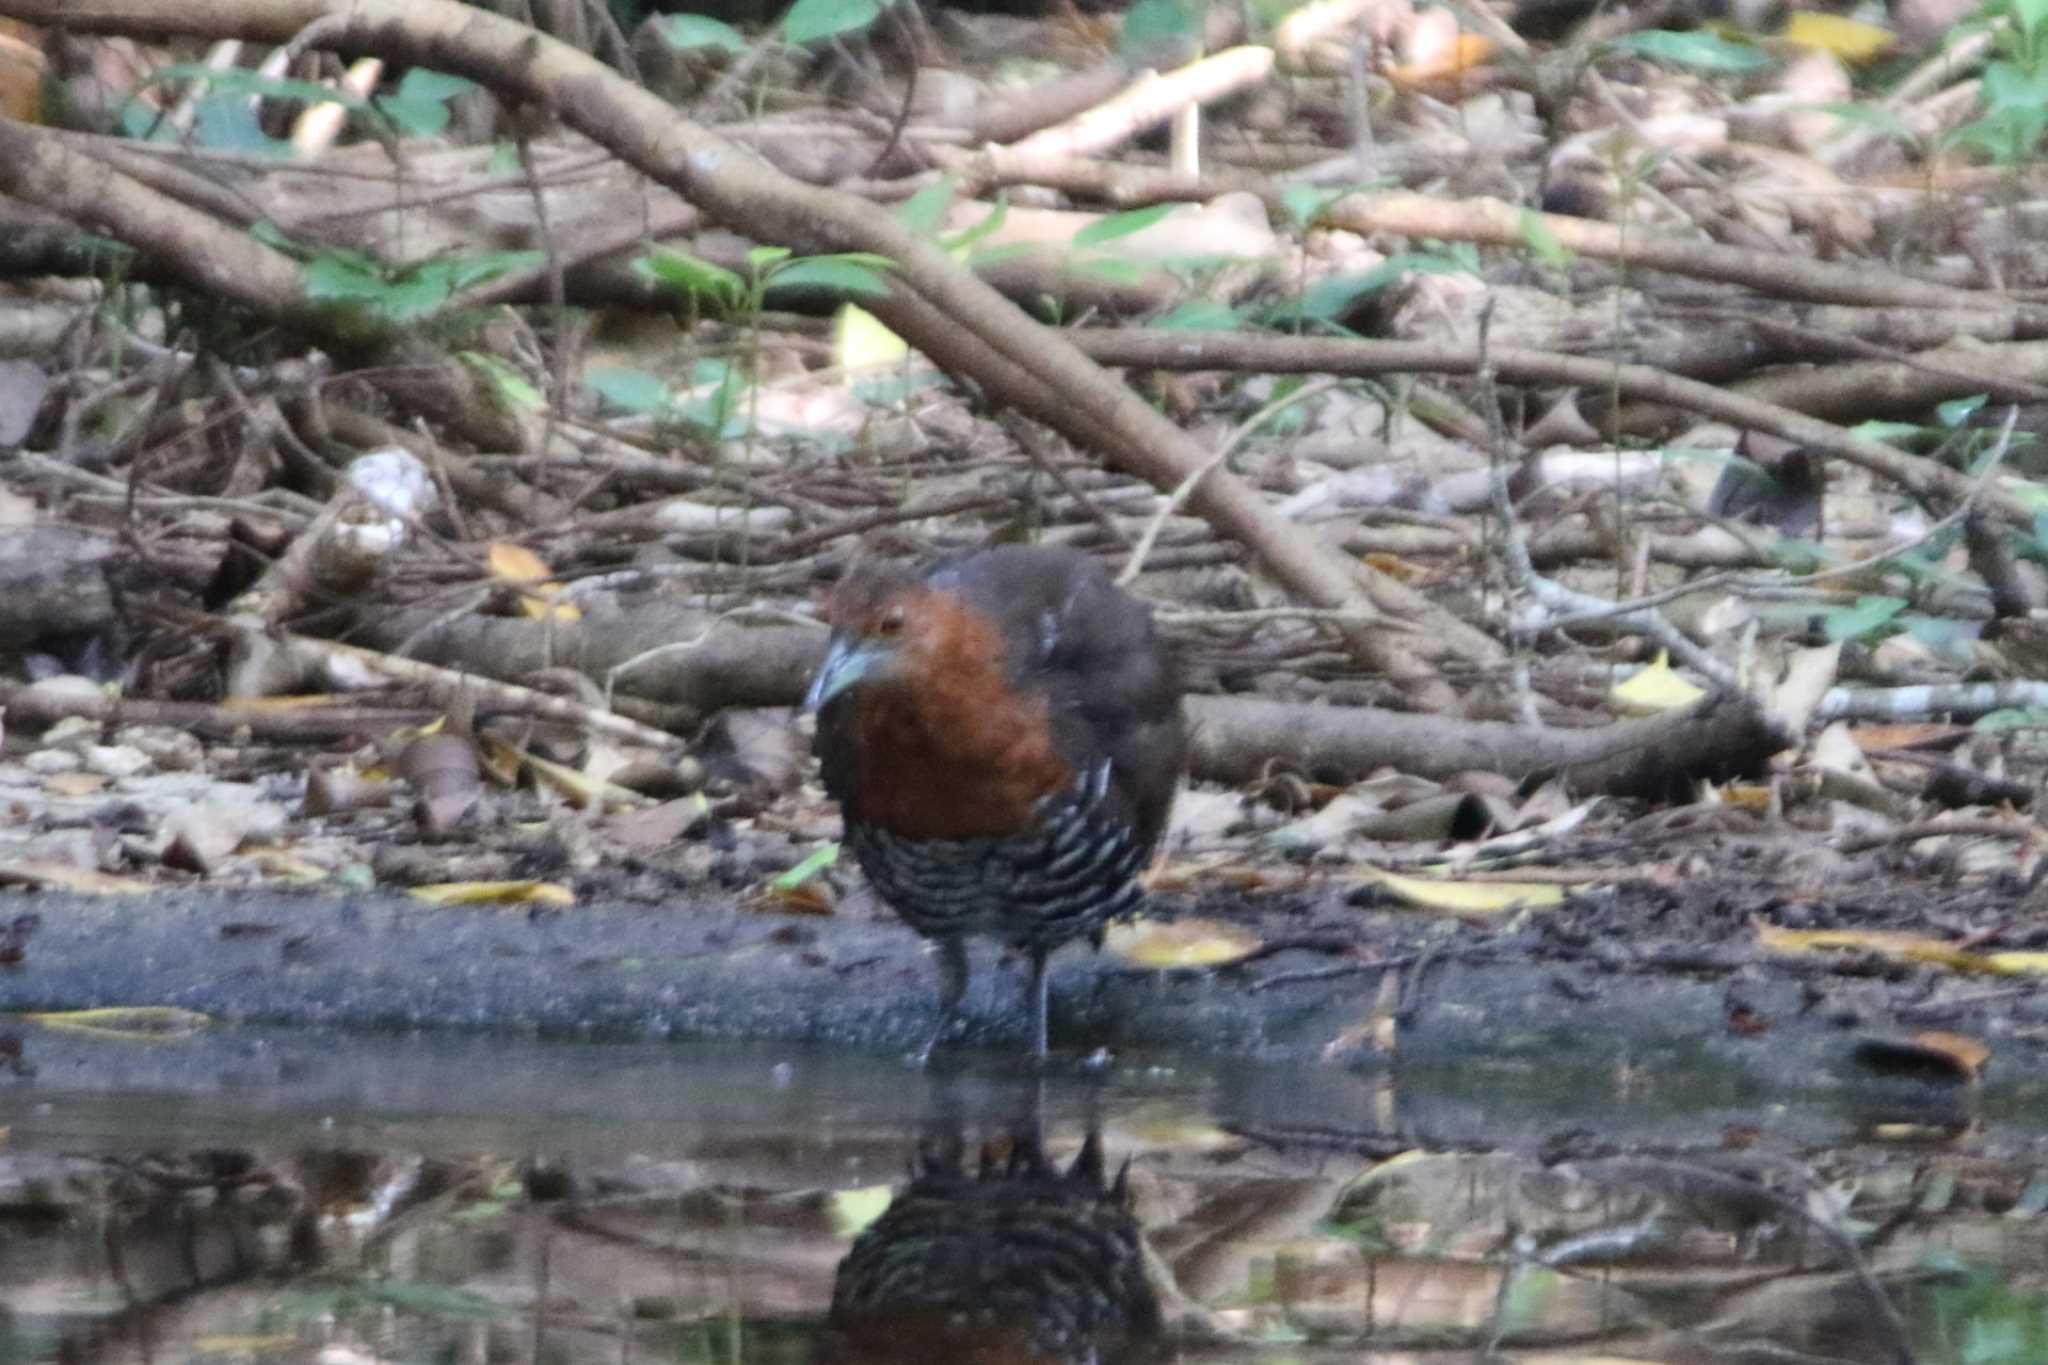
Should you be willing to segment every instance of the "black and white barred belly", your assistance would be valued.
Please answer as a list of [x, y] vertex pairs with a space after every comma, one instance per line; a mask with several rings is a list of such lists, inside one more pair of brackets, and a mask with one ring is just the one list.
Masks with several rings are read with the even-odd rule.
[[1135, 879], [1149, 855], [1128, 825], [1105, 812], [1109, 767], [1106, 761], [1068, 790], [1039, 800], [1032, 829], [1015, 835], [954, 840], [908, 839], [867, 823], [849, 820], [845, 840], [879, 894], [914, 930], [930, 938], [990, 933], [1020, 947], [1054, 947], [1097, 930], [1108, 920], [1134, 909], [1143, 894]]

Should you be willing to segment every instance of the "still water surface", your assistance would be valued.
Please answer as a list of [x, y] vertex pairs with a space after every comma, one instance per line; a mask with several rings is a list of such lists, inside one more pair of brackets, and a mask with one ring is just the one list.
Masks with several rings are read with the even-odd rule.
[[2038, 1111], [2009, 1097], [1850, 1091], [1784, 1101], [1659, 1058], [1630, 1074], [1482, 1064], [1397, 1076], [1129, 1057], [1097, 1076], [1068, 1061], [1040, 1076], [993, 1057], [953, 1058], [920, 1073], [887, 1056], [779, 1046], [582, 1045], [469, 1038], [381, 1038], [220, 1028], [157, 1043], [19, 1027], [19, 1075], [0, 1074], [0, 1361], [220, 1362], [1057, 1361], [1665, 1362], [1669, 1365], [2047, 1363], [2048, 1178], [2025, 1159]]

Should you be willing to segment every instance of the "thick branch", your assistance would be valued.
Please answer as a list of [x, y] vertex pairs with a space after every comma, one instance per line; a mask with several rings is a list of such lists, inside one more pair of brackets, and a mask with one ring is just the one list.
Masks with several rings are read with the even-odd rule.
[[[557, 112], [563, 120], [730, 226], [807, 251], [864, 249], [898, 262], [900, 290], [929, 307], [903, 305], [884, 313], [918, 349], [943, 361], [954, 355], [964, 335], [1001, 356], [1034, 382], [1028, 412], [1159, 488], [1171, 488], [1205, 464], [1208, 452], [1056, 334], [1040, 327], [995, 291], [875, 205], [800, 184], [756, 160], [732, 142], [680, 117], [658, 97], [623, 80], [593, 59], [509, 21], [442, 0], [203, 0], [172, 7], [118, 0], [0, 0], [0, 13], [37, 22], [146, 37], [180, 34], [282, 43], [320, 19], [322, 46], [460, 73]], [[1228, 535], [1253, 547], [1276, 576], [1307, 600], [1336, 610], [1396, 612], [1475, 662], [1497, 660], [1498, 644], [1404, 586], [1385, 579], [1275, 515], [1262, 498], [1224, 470], [1204, 478], [1189, 505]], [[1355, 630], [1348, 637], [1366, 658], [1410, 685], [1424, 701], [1446, 704], [1455, 700], [1430, 669], [1388, 632]]]

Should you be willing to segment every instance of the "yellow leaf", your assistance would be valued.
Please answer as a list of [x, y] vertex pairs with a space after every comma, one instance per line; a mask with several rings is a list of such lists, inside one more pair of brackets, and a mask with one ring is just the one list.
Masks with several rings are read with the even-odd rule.
[[561, 600], [562, 588], [560, 584], [546, 581], [550, 570], [543, 560], [525, 546], [510, 541], [492, 541], [487, 549], [487, 563], [492, 576], [502, 583], [520, 588], [521, 612], [531, 620], [553, 619], [566, 622], [580, 620], [580, 610], [575, 604]]
[[524, 881], [479, 881], [433, 884], [411, 888], [409, 895], [428, 904], [444, 906], [487, 904], [568, 906], [574, 904], [574, 895], [570, 889], [559, 884], [528, 880]]
[[1720, 789], [1719, 798], [1722, 804], [1737, 808], [1761, 813], [1769, 809], [1772, 791], [1769, 786], [1750, 784], [1739, 784]]
[[487, 548], [487, 563], [492, 576], [504, 583], [523, 586], [542, 582], [548, 578], [550, 571], [545, 562], [529, 548], [514, 542], [504, 541], [492, 541]]
[[1944, 941], [1899, 931], [1873, 930], [1789, 930], [1765, 924], [1758, 925], [1759, 943], [1775, 951], [1801, 954], [1820, 949], [1840, 949], [1872, 952], [1900, 959], [1935, 963], [1959, 970], [1979, 972], [1997, 970], [1990, 958], [1959, 949]]
[[1986, 955], [1984, 960], [1996, 971], [2003, 974], [2020, 975], [2048, 975], [2048, 952], [2038, 951], [2002, 951]]
[[546, 584], [540, 593], [522, 593], [520, 599], [521, 612], [529, 619], [538, 620], [552, 619], [562, 622], [573, 622], [581, 620], [580, 609], [575, 603], [556, 599], [554, 595], [560, 592], [560, 584]]
[[301, 1339], [296, 1333], [265, 1335], [204, 1335], [194, 1338], [192, 1342], [195, 1353], [211, 1355], [220, 1354], [235, 1354], [245, 1356], [267, 1353], [282, 1353], [299, 1344]]
[[1493, 43], [1483, 35], [1460, 33], [1442, 54], [1413, 64], [1389, 66], [1384, 73], [1392, 84], [1403, 89], [1413, 90], [1446, 83], [1484, 64], [1492, 55]]
[[1896, 34], [1886, 28], [1833, 14], [1799, 11], [1791, 14], [1778, 37], [1785, 42], [1826, 51], [1848, 63], [1867, 62], [1889, 51], [1897, 42]]
[[27, 884], [86, 894], [149, 894], [158, 888], [146, 880], [103, 873], [96, 870], [48, 860], [24, 859], [0, 863], [0, 884]]
[[1612, 688], [1609, 694], [1611, 703], [1623, 714], [1639, 716], [1653, 715], [1692, 704], [1705, 695], [1701, 689], [1686, 681], [1670, 668], [1667, 652], [1660, 651], [1653, 663]]
[[1137, 965], [1163, 969], [1219, 966], [1240, 960], [1261, 946], [1258, 937], [1242, 927], [1211, 919], [1191, 919], [1168, 921], [1142, 918], [1108, 927], [1104, 945], [1116, 955]]
[[900, 363], [908, 353], [908, 344], [871, 314], [851, 303], [841, 305], [835, 324], [835, 360], [850, 381], [864, 372]]
[[851, 1239], [881, 1216], [893, 1202], [893, 1188], [887, 1184], [831, 1192], [828, 1197], [827, 1206], [829, 1223], [836, 1237]]
[[[534, 778], [536, 782], [554, 791], [580, 810], [600, 803], [608, 809], [630, 809], [646, 804], [645, 798], [631, 790], [589, 775], [571, 767], [507, 745], [502, 745]], [[494, 754], [495, 760], [503, 762], [504, 755]]]
[[209, 1026], [212, 1022], [206, 1014], [174, 1007], [145, 1007], [114, 1007], [46, 1013], [25, 1014], [20, 1017], [53, 1029], [101, 1037], [143, 1042], [169, 1041], [188, 1037]]
[[1430, 880], [1402, 876], [1367, 866], [1360, 869], [1363, 875], [1383, 886], [1400, 899], [1418, 908], [1438, 910], [1453, 914], [1498, 915], [1521, 908], [1548, 908], [1563, 903], [1567, 888], [1559, 884]]
[[333, 869], [310, 861], [280, 849], [254, 849], [248, 856], [252, 865], [263, 874], [300, 882], [320, 882], [333, 874]]

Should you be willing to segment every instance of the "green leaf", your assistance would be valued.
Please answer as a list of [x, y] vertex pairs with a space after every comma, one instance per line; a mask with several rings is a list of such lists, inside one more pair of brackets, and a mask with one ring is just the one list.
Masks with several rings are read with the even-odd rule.
[[1135, 262], [1109, 257], [1097, 257], [1074, 262], [1072, 269], [1076, 275], [1096, 278], [1116, 284], [1135, 286], [1143, 282], [1144, 269]]
[[1982, 635], [1982, 623], [1954, 618], [1911, 615], [1901, 617], [1900, 622], [1908, 636], [1953, 663], [1967, 664], [1973, 656], [1975, 643]]
[[1128, 64], [1139, 67], [1160, 65], [1186, 60], [1198, 50], [1203, 24], [1203, 7], [1192, 0], [1137, 0], [1127, 11], [1118, 43], [1118, 56]]
[[739, 401], [744, 391], [744, 379], [740, 368], [724, 358], [708, 358], [698, 362], [692, 369], [693, 388], [713, 385], [711, 393], [694, 395], [683, 404], [678, 415], [682, 421], [698, 428], [719, 439], [733, 439], [747, 431], [747, 422]]
[[1574, 255], [1561, 241], [1539, 213], [1524, 208], [1520, 213], [1518, 225], [1525, 245], [1541, 260], [1551, 265], [1562, 266], [1570, 263]]
[[389, 278], [373, 264], [352, 253], [322, 252], [307, 263], [304, 270], [308, 298], [317, 302], [355, 304], [373, 315], [394, 322], [408, 321], [431, 312], [447, 299], [447, 288], [423, 288], [417, 280], [408, 282]]
[[248, 229], [250, 236], [259, 242], [299, 260], [307, 259], [310, 254], [271, 220], [265, 219], [252, 224]]
[[670, 47], [682, 51], [711, 48], [737, 55], [747, 51], [746, 39], [734, 27], [719, 20], [701, 14], [672, 14], [664, 17], [655, 30]]
[[583, 378], [584, 385], [612, 405], [637, 414], [653, 414], [669, 402], [669, 386], [659, 377], [646, 371], [625, 367], [599, 367], [587, 371]]
[[545, 253], [537, 250], [522, 250], [484, 253], [446, 257], [423, 263], [413, 268], [424, 277], [430, 276], [444, 282], [451, 291], [465, 289], [507, 274], [537, 268], [546, 261]]
[[635, 269], [646, 277], [680, 288], [723, 309], [737, 309], [749, 295], [746, 282], [730, 270], [686, 253], [658, 246], [635, 261]]
[[1676, 66], [1709, 72], [1742, 73], [1756, 71], [1770, 64], [1769, 56], [1751, 45], [1735, 43], [1706, 30], [1681, 31], [1649, 30], [1614, 39], [1609, 45], [1611, 49]]
[[521, 373], [497, 356], [475, 350], [465, 350], [456, 352], [457, 358], [479, 373], [497, 396], [508, 408], [530, 412], [542, 409], [546, 405], [543, 396]]
[[1980, 731], [1995, 732], [2023, 729], [2048, 728], [2048, 707], [2016, 707], [1997, 710], [1984, 715], [1975, 722], [1973, 728]]
[[838, 257], [819, 257], [795, 261], [773, 272], [769, 281], [775, 287], [814, 287], [859, 297], [885, 297], [891, 292], [885, 275], [864, 262]]
[[808, 855], [796, 865], [772, 879], [771, 886], [775, 891], [785, 892], [794, 890], [836, 862], [840, 846], [835, 842], [825, 844]]
[[1849, 428], [1849, 433], [1857, 439], [1886, 443], [1915, 440], [1927, 434], [1927, 429], [1919, 425], [1895, 421], [1872, 419]]
[[[216, 92], [202, 97], [193, 104], [192, 139], [201, 146], [213, 150], [283, 158], [292, 152], [289, 143], [271, 136], [262, 128], [257, 111], [245, 96]], [[183, 136], [167, 120], [158, 130], [163, 139]]]
[[751, 247], [746, 252], [746, 261], [751, 268], [757, 272], [771, 268], [791, 258], [794, 253], [792, 249], [786, 246], [765, 244]]
[[403, 77], [395, 94], [376, 100], [375, 105], [404, 133], [421, 136], [436, 136], [447, 128], [451, 117], [449, 100], [478, 88], [474, 83], [464, 78], [423, 68], [413, 68]]
[[881, 7], [877, 0], [796, 0], [783, 20], [784, 39], [791, 44], [804, 45], [842, 34], [868, 28], [879, 15]]
[[315, 82], [267, 75], [245, 68], [216, 69], [202, 63], [178, 63], [155, 69], [142, 84], [149, 85], [186, 81], [202, 82], [212, 94], [287, 100], [305, 103], [337, 103], [353, 112], [369, 108], [368, 102]]
[[1334, 202], [1353, 191], [1349, 188], [1332, 189], [1296, 182], [1286, 185], [1281, 192], [1281, 203], [1296, 226], [1305, 229], [1315, 225], [1325, 210]]
[[1243, 321], [1242, 315], [1235, 309], [1217, 300], [1193, 298], [1147, 324], [1151, 328], [1165, 330], [1236, 330]]
[[935, 236], [944, 219], [955, 195], [955, 184], [949, 175], [922, 188], [895, 208], [895, 215], [909, 230], [924, 236]]
[[1988, 402], [1988, 394], [1979, 394], [1950, 400], [1940, 403], [1935, 410], [1937, 419], [1942, 426], [1951, 429], [1962, 427], [1969, 418]]
[[1856, 638], [1886, 625], [1907, 606], [1906, 598], [1867, 595], [1859, 598], [1855, 604], [1830, 611], [1821, 619], [1825, 638], [1831, 642]]
[[1333, 321], [1351, 310], [1359, 300], [1395, 282], [1405, 273], [1466, 273], [1465, 266], [1440, 255], [1419, 253], [1405, 253], [1388, 258], [1365, 272], [1328, 277], [1313, 284], [1304, 292], [1297, 305], [1283, 305], [1278, 315], [1284, 319], [1296, 317], [1314, 321]]
[[1160, 204], [1104, 217], [1082, 228], [1073, 235], [1072, 245], [1076, 247], [1093, 246], [1137, 233], [1157, 223], [1171, 211], [1172, 204]]
[[1006, 191], [998, 194], [989, 211], [981, 219], [942, 241], [941, 245], [950, 252], [968, 252], [982, 241], [1000, 229], [1006, 220], [1009, 205]]

